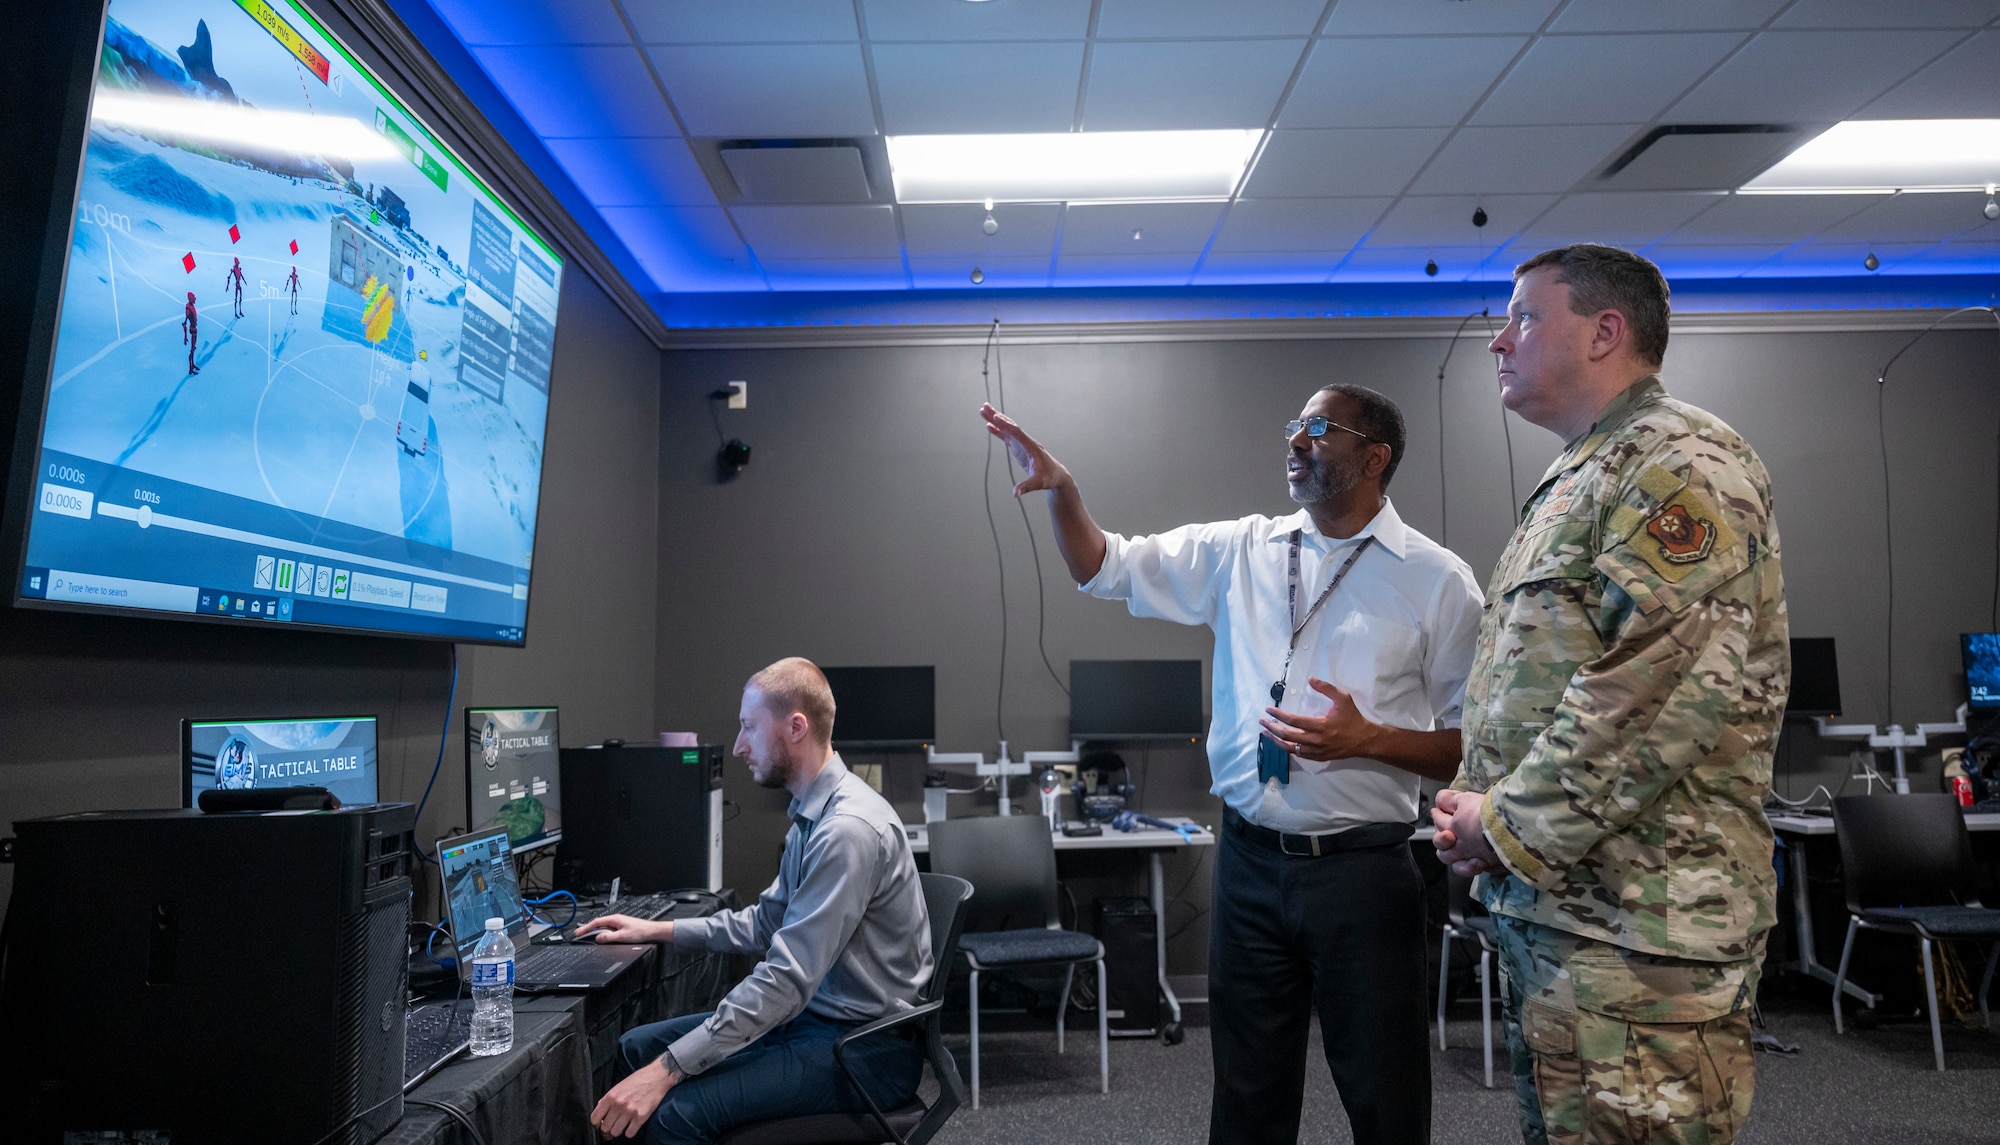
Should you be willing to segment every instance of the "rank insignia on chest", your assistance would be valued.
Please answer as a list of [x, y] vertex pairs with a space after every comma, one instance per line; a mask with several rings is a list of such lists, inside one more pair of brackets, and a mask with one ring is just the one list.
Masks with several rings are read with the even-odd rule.
[[1707, 558], [1714, 549], [1717, 529], [1711, 519], [1691, 513], [1685, 505], [1675, 503], [1668, 506], [1646, 523], [1645, 530], [1660, 546], [1659, 557], [1670, 564], [1691, 564]]

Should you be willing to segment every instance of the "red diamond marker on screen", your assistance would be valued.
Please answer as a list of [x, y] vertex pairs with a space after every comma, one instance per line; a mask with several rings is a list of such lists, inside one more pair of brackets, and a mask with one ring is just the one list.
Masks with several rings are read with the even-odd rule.
[[186, 272], [191, 273], [195, 267], [195, 261], [191, 252], [183, 255], [182, 264]]
[[228, 232], [231, 242], [234, 243], [240, 240], [240, 232], [238, 227], [232, 224]]
[[289, 243], [289, 249], [292, 254], [296, 255], [298, 251], [298, 245], [295, 239]]

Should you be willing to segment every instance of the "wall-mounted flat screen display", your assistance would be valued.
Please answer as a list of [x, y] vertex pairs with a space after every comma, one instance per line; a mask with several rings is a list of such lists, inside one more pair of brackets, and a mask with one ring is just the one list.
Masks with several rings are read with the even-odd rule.
[[258, 720], [183, 720], [182, 806], [194, 808], [202, 791], [219, 788], [229, 790], [306, 786], [326, 788], [345, 806], [374, 803], [378, 799], [376, 718], [364, 717]]
[[504, 826], [513, 851], [526, 851], [559, 841], [561, 834], [560, 751], [557, 708], [467, 708], [466, 713], [466, 764], [469, 831]]
[[1070, 661], [1071, 738], [1104, 740], [1199, 737], [1204, 731], [1200, 660], [1074, 660]]
[[523, 642], [562, 259], [295, 0], [110, 0], [104, 24], [48, 374], [29, 383], [45, 393], [17, 601], [33, 606], [79, 606], [242, 623], [356, 629], [468, 641]]
[[921, 746], [935, 741], [935, 667], [927, 666], [853, 667], [823, 668], [836, 703], [833, 744], [846, 748]]
[[1962, 635], [1963, 663], [1967, 682], [1968, 706], [1972, 709], [1984, 712], [2000, 710], [2000, 633], [1971, 633]]

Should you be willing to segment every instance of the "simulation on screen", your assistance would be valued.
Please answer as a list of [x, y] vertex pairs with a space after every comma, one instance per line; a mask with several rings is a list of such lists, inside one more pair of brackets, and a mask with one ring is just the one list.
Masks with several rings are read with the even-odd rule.
[[562, 260], [293, 0], [110, 0], [98, 62], [45, 403], [21, 599], [197, 615], [212, 619], [359, 628], [508, 643], [524, 636]]

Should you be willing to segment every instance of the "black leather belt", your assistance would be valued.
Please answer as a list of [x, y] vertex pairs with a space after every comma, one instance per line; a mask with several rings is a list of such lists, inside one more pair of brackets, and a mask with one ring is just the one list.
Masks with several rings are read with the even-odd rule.
[[1252, 824], [1232, 809], [1225, 809], [1225, 830], [1236, 837], [1261, 848], [1298, 858], [1318, 858], [1345, 852], [1384, 847], [1407, 842], [1414, 834], [1415, 824], [1373, 823], [1334, 833], [1307, 835], [1284, 833]]

